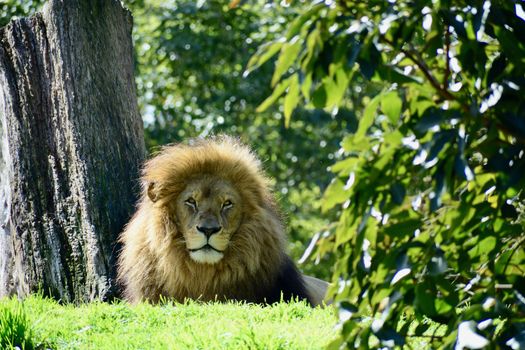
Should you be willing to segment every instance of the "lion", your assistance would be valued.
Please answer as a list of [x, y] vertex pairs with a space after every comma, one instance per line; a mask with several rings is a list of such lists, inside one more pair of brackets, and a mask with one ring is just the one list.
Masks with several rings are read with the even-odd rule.
[[133, 303], [141, 301], [158, 302], [162, 297], [181, 301], [188, 299], [205, 301], [232, 300], [269, 304], [283, 300], [304, 299], [312, 305], [321, 305], [328, 283], [301, 274], [285, 251], [286, 242], [284, 225], [273, 195], [269, 179], [263, 173], [261, 163], [251, 150], [234, 138], [225, 135], [164, 147], [160, 153], [145, 164], [142, 177], [143, 189], [136, 213], [126, 226], [119, 239], [122, 244], [118, 265], [118, 280], [123, 289], [123, 297]]

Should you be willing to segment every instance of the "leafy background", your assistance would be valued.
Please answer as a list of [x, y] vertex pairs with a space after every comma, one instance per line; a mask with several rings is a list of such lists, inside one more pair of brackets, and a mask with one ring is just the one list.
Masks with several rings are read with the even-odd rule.
[[[339, 337], [329, 346], [354, 348], [411, 346], [411, 337], [425, 338], [431, 348], [525, 348], [525, 223], [523, 206], [525, 124], [523, 90], [525, 86], [525, 13], [520, 1], [339, 1], [285, 1], [281, 4], [262, 1], [200, 1], [136, 0], [126, 2], [135, 16], [136, 79], [149, 149], [154, 153], [161, 144], [222, 132], [238, 135], [255, 149], [275, 183], [275, 189], [288, 222], [292, 253], [304, 272], [333, 281], [331, 294], [339, 310]], [[31, 14], [42, 2], [29, 0], [22, 5], [10, 0], [0, 3], [0, 26], [13, 16]]]
[[324, 194], [321, 209], [338, 217], [337, 224], [318, 243], [317, 256], [335, 252], [337, 262], [334, 270], [332, 293], [340, 309], [342, 336], [331, 345], [365, 348], [404, 346], [410, 337], [428, 337], [431, 346], [438, 348], [521, 348], [525, 346], [525, 265], [523, 208], [525, 123], [524, 112], [525, 15], [520, 2], [460, 1], [432, 1], [364, 2], [343, 0], [298, 4], [299, 13], [282, 37], [273, 42], [279, 50], [264, 49], [247, 69], [255, 69], [270, 51], [278, 56], [271, 83], [275, 94], [282, 94], [285, 110], [300, 105], [334, 112], [353, 101], [346, 93], [365, 81], [380, 90], [363, 98], [363, 105], [355, 109], [359, 121], [357, 130], [344, 136], [341, 141], [343, 157], [331, 167], [334, 177]]

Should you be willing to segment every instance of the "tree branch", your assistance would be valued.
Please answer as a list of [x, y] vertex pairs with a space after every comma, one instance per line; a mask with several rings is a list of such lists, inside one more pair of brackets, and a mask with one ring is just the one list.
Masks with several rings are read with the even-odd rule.
[[[434, 88], [440, 96], [446, 100], [454, 101], [458, 102], [465, 113], [470, 114], [470, 110], [469, 107], [460, 102], [448, 89], [441, 85], [438, 81], [432, 74], [430, 68], [426, 64], [424, 60], [419, 53], [411, 46], [408, 50], [402, 47], [398, 49], [409, 59], [415, 64], [416, 64], [426, 78]], [[380, 36], [380, 40], [384, 41], [394, 49], [395, 47], [394, 43], [390, 40], [383, 36]]]

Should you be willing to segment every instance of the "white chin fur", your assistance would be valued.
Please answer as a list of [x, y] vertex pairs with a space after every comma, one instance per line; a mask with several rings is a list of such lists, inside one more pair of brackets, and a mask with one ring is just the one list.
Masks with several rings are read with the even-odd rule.
[[211, 249], [201, 249], [201, 250], [190, 252], [190, 257], [195, 261], [199, 263], [215, 264], [221, 260], [224, 254]]

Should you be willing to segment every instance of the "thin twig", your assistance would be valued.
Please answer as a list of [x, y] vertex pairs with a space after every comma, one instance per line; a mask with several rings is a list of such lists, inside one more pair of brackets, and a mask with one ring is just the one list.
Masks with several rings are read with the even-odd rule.
[[503, 273], [506, 274], [506, 271], [512, 259], [515, 252], [519, 250], [518, 249], [525, 241], [525, 235], [523, 235], [515, 242], [514, 243], [511, 249], [511, 253], [506, 263], [504, 268]]
[[430, 335], [425, 335], [407, 334], [399, 334], [402, 336], [406, 338], [422, 338], [439, 339], [443, 339], [444, 337], [445, 336], [435, 335], [436, 334]]

